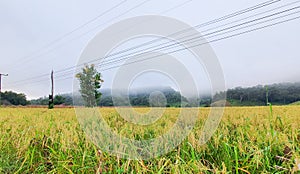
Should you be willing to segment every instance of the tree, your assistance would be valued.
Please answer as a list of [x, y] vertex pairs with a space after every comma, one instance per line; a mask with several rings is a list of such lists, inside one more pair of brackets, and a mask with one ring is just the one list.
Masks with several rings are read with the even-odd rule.
[[76, 79], [77, 77], [80, 83], [80, 92], [83, 99], [85, 103], [85, 106], [89, 107], [93, 107], [96, 106], [100, 99], [101, 95], [101, 94], [99, 91], [100, 87], [101, 89], [101, 85], [104, 81], [101, 78], [101, 74], [96, 70], [94, 65], [92, 64], [91, 66], [87, 65], [83, 68], [81, 73], [76, 74]]
[[28, 104], [28, 102], [27, 102], [25, 94], [19, 94], [11, 91], [7, 91], [3, 93], [1, 93], [2, 97], [2, 100], [3, 104], [19, 105], [23, 105], [24, 106]]
[[65, 98], [64, 97], [60, 95], [56, 95], [54, 98], [54, 105], [60, 105], [65, 103]]

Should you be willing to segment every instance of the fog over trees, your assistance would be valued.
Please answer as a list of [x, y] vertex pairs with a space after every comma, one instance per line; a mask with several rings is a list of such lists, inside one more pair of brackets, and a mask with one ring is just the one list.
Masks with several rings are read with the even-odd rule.
[[[161, 107], [159, 106], [174, 107], [192, 107], [199, 106], [206, 107], [210, 106], [212, 102], [217, 101], [225, 95], [225, 91], [217, 93], [213, 97], [209, 94], [198, 97], [187, 98], [182, 96], [180, 92], [176, 91], [170, 87], [154, 87], [146, 89], [139, 89], [131, 90], [128, 95], [126, 91], [120, 91], [112, 95], [110, 89], [100, 89], [102, 95], [96, 106], [154, 106]], [[263, 106], [267, 104], [267, 100], [274, 105], [285, 105], [294, 103], [300, 101], [300, 82], [298, 83], [284, 83], [268, 85], [263, 86], [259, 85], [252, 87], [238, 87], [226, 90], [227, 100], [227, 106]], [[2, 105], [48, 105], [49, 100], [47, 96], [28, 101], [26, 99], [26, 95], [21, 93], [20, 94], [10, 91], [1, 93], [1, 101]], [[54, 105], [73, 105], [73, 100], [77, 100], [76, 105], [84, 105], [84, 103], [80, 103], [80, 97], [72, 94], [59, 94], [54, 97]]]

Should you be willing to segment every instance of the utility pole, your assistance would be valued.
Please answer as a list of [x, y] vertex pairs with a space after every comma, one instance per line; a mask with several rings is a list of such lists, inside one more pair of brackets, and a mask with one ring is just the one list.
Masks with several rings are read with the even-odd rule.
[[2, 103], [1, 100], [1, 88], [2, 90], [1, 86], [2, 80], [2, 76], [8, 76], [8, 74], [4, 74], [0, 73], [0, 107]]
[[51, 94], [49, 96], [49, 103], [48, 107], [49, 109], [53, 109], [54, 107], [54, 74], [52, 69], [51, 76]]

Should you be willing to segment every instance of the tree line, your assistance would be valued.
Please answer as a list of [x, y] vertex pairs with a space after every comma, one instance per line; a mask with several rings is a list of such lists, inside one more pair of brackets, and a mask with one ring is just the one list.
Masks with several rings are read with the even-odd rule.
[[26, 100], [26, 95], [22, 93], [16, 93], [11, 91], [1, 92], [1, 99], [0, 104], [3, 105], [22, 105], [24, 106], [30, 104], [30, 102]]
[[[184, 106], [188, 106], [188, 100], [184, 97], [178, 92], [171, 88], [155, 88], [147, 90], [147, 92], [143, 91], [136, 93], [131, 93], [128, 95], [111, 95], [111, 91], [106, 89], [101, 91], [101, 95], [102, 94], [100, 98], [97, 102], [97, 106], [109, 107], [112, 106], [150, 106], [162, 106], [165, 104], [166, 107], [181, 107], [182, 102]], [[74, 101], [75, 105], [85, 105], [84, 100], [79, 95], [65, 94], [60, 95], [56, 95], [54, 98], [54, 105], [73, 105], [73, 99]], [[48, 105], [49, 98], [45, 96], [38, 99], [31, 100], [29, 103], [32, 105]], [[163, 95], [165, 97], [166, 103], [161, 102], [161, 96], [155, 96], [149, 97], [154, 91], [160, 91]], [[150, 102], [149, 98], [156, 101]], [[128, 101], [125, 99], [129, 99]]]
[[[268, 102], [273, 104], [274, 105], [285, 105], [300, 101], [300, 83], [280, 83], [278, 84], [266, 85], [264, 86], [260, 85], [252, 87], [245, 88], [239, 87], [232, 89], [227, 90], [226, 93], [227, 97], [227, 101], [231, 104], [229, 105], [238, 106], [262, 106], [267, 104]], [[214, 96], [214, 100], [219, 100], [217, 99], [221, 96], [225, 94], [225, 92], [222, 92], [218, 93]]]
[[[264, 86], [260, 85], [246, 88], [240, 87], [226, 90], [227, 100], [230, 106], [262, 106], [267, 104], [267, 102], [271, 103], [274, 105], [285, 105], [300, 101], [300, 83], [279, 83], [281, 84], [266, 85]], [[212, 101], [217, 101], [221, 96], [225, 95], [225, 92], [220, 92], [211, 97], [208, 94], [206, 97], [196, 98], [196, 97], [192, 100], [188, 100], [177, 91], [176, 91], [171, 88], [156, 88], [156, 89], [141, 91], [136, 93], [132, 93], [128, 96], [115, 96], [113, 102], [113, 97], [110, 93], [110, 90], [101, 90], [102, 95], [97, 103], [97, 106], [126, 106], [129, 104], [124, 101], [124, 97], [129, 97], [130, 105], [135, 106], [151, 106], [151, 103], [149, 103], [149, 99], [150, 95], [154, 90], [159, 91], [165, 96], [166, 100], [166, 107], [181, 107], [182, 102], [184, 107], [195, 106], [210, 106]], [[49, 99], [48, 97], [42, 97], [38, 99], [32, 100], [27, 100], [25, 94], [12, 92], [12, 91], [1, 92], [1, 105], [48, 105]], [[73, 105], [73, 98], [71, 94], [63, 94], [54, 96], [54, 105]], [[156, 106], [160, 106], [159, 102]], [[76, 101], [76, 96], [74, 96], [74, 97]]]

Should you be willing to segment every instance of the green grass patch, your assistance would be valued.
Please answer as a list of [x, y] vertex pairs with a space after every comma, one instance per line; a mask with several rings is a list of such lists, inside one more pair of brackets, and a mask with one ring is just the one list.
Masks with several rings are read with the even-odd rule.
[[298, 102], [291, 103], [290, 105], [300, 105], [300, 101], [296, 101]]

